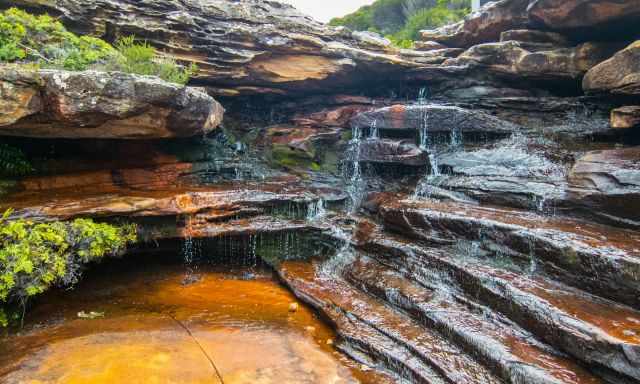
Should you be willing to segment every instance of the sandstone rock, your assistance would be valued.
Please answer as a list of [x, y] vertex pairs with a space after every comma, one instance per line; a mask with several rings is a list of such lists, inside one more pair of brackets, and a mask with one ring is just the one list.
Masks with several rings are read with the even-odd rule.
[[418, 63], [430, 65], [435, 65], [444, 63], [448, 58], [455, 58], [465, 50], [458, 48], [446, 48], [442, 49], [427, 51], [401, 50], [400, 55]]
[[593, 217], [623, 226], [640, 227], [640, 147], [631, 147], [629, 148], [588, 152], [576, 162], [569, 175], [569, 180], [573, 188], [571, 199], [584, 207], [584, 211]]
[[638, 32], [637, 18], [640, 17], [640, 4], [636, 1], [602, 0], [533, 0], [529, 6], [528, 11], [529, 17], [531, 21], [547, 28], [555, 30], [565, 30], [581, 28], [595, 28], [616, 22], [630, 21], [629, 26]]
[[443, 49], [447, 48], [448, 47], [440, 43], [433, 41], [418, 41], [414, 43], [415, 45], [415, 49], [419, 51], [429, 51]]
[[636, 95], [640, 94], [640, 39], [622, 50], [618, 52], [609, 59], [597, 65], [588, 71], [583, 80], [583, 89], [588, 93], [593, 93], [610, 92], [616, 94], [627, 94]]
[[369, 139], [361, 142], [360, 157], [360, 161], [365, 162], [379, 164], [397, 164], [414, 167], [425, 167], [429, 164], [427, 153], [418, 148], [415, 144], [405, 142], [386, 139]]
[[316, 159], [319, 155], [320, 150], [326, 149], [340, 140], [340, 129], [332, 128], [305, 126], [298, 127], [297, 126], [273, 126], [268, 128], [266, 134], [272, 153], [277, 152], [279, 156], [283, 156], [295, 158], [299, 158], [302, 163]]
[[640, 106], [624, 106], [626, 107], [617, 108], [611, 111], [611, 126], [614, 128], [632, 128], [640, 126]]
[[333, 28], [320, 23], [300, 13], [292, 6], [273, 1], [251, 0], [230, 1], [224, 0], [149, 1], [127, 0], [98, 0], [90, 3], [76, 0], [41, 1], [37, 0], [13, 0], [4, 2], [8, 5], [31, 6], [60, 16], [63, 23], [74, 32], [97, 35], [110, 41], [120, 36], [133, 34], [180, 60], [197, 64], [200, 70], [196, 81], [224, 90], [226, 94], [278, 93], [282, 89], [303, 92], [313, 89], [328, 90], [334, 87], [365, 83], [383, 73], [387, 79], [400, 75], [402, 68], [414, 67], [419, 64], [400, 58], [395, 48], [389, 47], [386, 40], [369, 33], [351, 32], [344, 28]]
[[448, 60], [444, 65], [479, 65], [493, 72], [511, 77], [553, 81], [558, 80], [577, 80], [590, 69], [608, 58], [614, 53], [617, 46], [613, 44], [585, 43], [573, 48], [563, 48], [545, 51], [531, 52], [522, 47], [520, 43], [512, 41], [505, 42], [481, 44], [469, 49], [455, 59]]
[[569, 46], [570, 42], [568, 38], [561, 34], [553, 32], [525, 29], [521, 29], [517, 30], [511, 30], [505, 31], [500, 34], [500, 42], [509, 41], [514, 41], [550, 44], [557, 46]]
[[6, 66], [0, 68], [0, 92], [3, 96], [0, 102], [0, 135], [47, 138], [114, 138], [129, 139], [187, 137], [210, 132], [221, 123], [224, 111], [221, 105], [200, 89], [171, 84], [154, 77], [139, 76], [114, 72], [109, 73], [89, 71], [81, 72], [70, 72], [58, 70], [42, 70], [36, 71]]
[[469, 110], [458, 107], [431, 104], [427, 105], [396, 105], [362, 113], [352, 119], [351, 124], [363, 127], [369, 127], [375, 124], [378, 129], [399, 129], [418, 130], [426, 124], [429, 133], [450, 133], [456, 130], [463, 134], [472, 134], [476, 133], [506, 135], [517, 131], [518, 127], [514, 124], [504, 121], [480, 111]]
[[466, 17], [463, 21], [433, 30], [426, 30], [421, 32], [423, 41], [434, 41], [450, 47], [468, 48], [474, 45], [499, 40], [501, 32], [513, 29], [517, 29], [526, 27], [528, 22], [526, 10], [528, 4], [528, 0], [499, 0], [501, 1], [491, 2], [476, 12]]

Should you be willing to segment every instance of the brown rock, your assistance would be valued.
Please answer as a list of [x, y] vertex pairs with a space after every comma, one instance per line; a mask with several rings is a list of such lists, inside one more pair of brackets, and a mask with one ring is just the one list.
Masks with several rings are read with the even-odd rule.
[[576, 47], [534, 52], [529, 51], [522, 47], [520, 43], [513, 41], [505, 41], [507, 42], [481, 44], [471, 48], [457, 58], [447, 61], [446, 65], [479, 65], [490, 71], [519, 78], [526, 78], [548, 80], [573, 80], [578, 79], [590, 69], [610, 56], [616, 49], [616, 45], [595, 43], [585, 43]]
[[527, 26], [528, 20], [526, 11], [528, 4], [528, 0], [499, 0], [501, 1], [491, 2], [476, 12], [468, 16], [462, 21], [433, 30], [426, 30], [421, 32], [423, 41], [434, 41], [452, 47], [467, 48], [478, 44], [495, 41], [499, 40], [501, 33], [506, 30], [523, 28]]
[[640, 39], [619, 52], [609, 59], [597, 65], [588, 71], [583, 81], [583, 89], [588, 93], [595, 93], [610, 92], [616, 94], [627, 94], [636, 95], [640, 94]]
[[370, 139], [362, 142], [360, 151], [360, 161], [379, 164], [400, 164], [405, 166], [418, 167], [425, 167], [428, 163], [428, 157], [427, 153], [420, 149], [415, 144], [405, 142], [386, 139]]
[[[162, 0], [150, 1], [128, 0], [98, 0], [90, 2], [75, 0], [42, 1], [38, 0], [9, 0], [2, 5], [30, 6], [60, 16], [62, 22], [74, 32], [99, 36], [110, 41], [120, 36], [133, 34], [181, 61], [196, 63], [199, 67], [198, 80], [227, 95], [277, 93], [283, 90], [304, 92], [310, 89], [330, 90], [337, 86], [365, 83], [384, 74], [387, 79], [393, 75], [400, 76], [404, 68], [418, 66], [418, 63], [403, 59], [387, 40], [375, 34], [364, 32], [352, 32], [345, 28], [335, 28], [319, 23], [288, 5], [273, 1], [243, 0], [232, 1], [224, 0]], [[352, 76], [357, 67], [359, 76]]]
[[618, 0], [533, 0], [528, 10], [530, 20], [551, 29], [560, 30], [595, 27], [623, 20], [635, 21], [633, 28], [637, 28], [637, 20], [640, 16], [640, 2], [633, 0], [622, 1]]
[[213, 130], [221, 123], [224, 111], [221, 105], [200, 89], [168, 83], [158, 78], [126, 74], [115, 72], [111, 73], [90, 71], [72, 72], [57, 70], [44, 70], [34, 71], [12, 66], [0, 67], [0, 91], [4, 99], [0, 102], [0, 135], [48, 138], [110, 138], [131, 139], [185, 137], [206, 133]]
[[500, 41], [515, 41], [537, 43], [546, 43], [558, 46], [568, 46], [570, 43], [566, 37], [559, 33], [526, 29], [522, 29], [518, 30], [511, 30], [500, 33]]
[[626, 106], [612, 110], [611, 115], [611, 126], [614, 128], [619, 128], [623, 129], [628, 128], [632, 128], [640, 126], [640, 106]]
[[640, 147], [631, 147], [629, 148], [617, 149], [588, 152], [576, 162], [569, 175], [569, 180], [573, 188], [571, 199], [583, 205], [591, 215], [601, 220], [606, 220], [620, 226], [640, 227]]

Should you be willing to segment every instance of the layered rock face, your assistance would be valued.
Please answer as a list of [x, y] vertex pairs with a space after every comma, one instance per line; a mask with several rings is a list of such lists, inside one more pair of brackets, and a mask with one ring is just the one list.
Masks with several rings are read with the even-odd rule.
[[[587, 0], [548, 1], [504, 0], [493, 2], [460, 23], [424, 33], [425, 41], [412, 50], [398, 50], [375, 34], [326, 27], [277, 2], [250, 0], [164, 1], [100, 0], [94, 2], [17, 0], [8, 2], [54, 13], [71, 29], [112, 39], [133, 33], [180, 59], [198, 63], [201, 71], [192, 83], [206, 86], [226, 107], [225, 126], [218, 129], [223, 108], [198, 88], [180, 88], [155, 79], [114, 73], [5, 70], [1, 73], [0, 134], [26, 137], [11, 142], [40, 156], [42, 174], [20, 179], [0, 207], [15, 207], [14, 216], [46, 220], [91, 216], [106, 220], [126, 219], [140, 224], [145, 240], [202, 238], [221, 243], [234, 236], [246, 251], [260, 233], [282, 236], [268, 261], [296, 295], [329, 318], [340, 336], [336, 347], [370, 369], [390, 375], [397, 382], [484, 384], [560, 384], [633, 383], [640, 379], [640, 213], [636, 46], [627, 34], [611, 37], [616, 21], [624, 25], [640, 6], [634, 2]], [[314, 252], [298, 253], [293, 236], [312, 232], [321, 242], [306, 245]], [[35, 141], [34, 137], [94, 138], [86, 142]], [[316, 251], [331, 246], [335, 255]], [[148, 142], [130, 138], [173, 139]], [[607, 39], [591, 40], [600, 31]], [[593, 29], [581, 39], [582, 28]]]
[[419, 65], [410, 58], [405, 58], [384, 39], [325, 26], [302, 14], [289, 5], [271, 1], [249, 0], [239, 1], [211, 0], [138, 2], [133, 0], [113, 1], [94, 1], [89, 4], [83, 1], [67, 0], [47, 2], [24, 0], [6, 2], [2, 5], [32, 6], [61, 16], [63, 21], [74, 32], [98, 35], [108, 40], [132, 34], [144, 39], [180, 60], [196, 63], [200, 69], [197, 80], [213, 87], [217, 93], [234, 95], [241, 93], [277, 93], [285, 88], [288, 92], [314, 89], [328, 91], [333, 87], [360, 84], [383, 73], [387, 76], [399, 75], [403, 69]]
[[97, 138], [104, 139], [123, 138], [130, 139], [187, 137], [211, 132], [222, 122], [224, 108], [201, 89], [170, 84], [157, 78], [115, 73], [93, 72], [71, 72], [55, 70], [33, 70], [10, 66], [0, 67], [0, 111], [0, 135], [46, 138]]

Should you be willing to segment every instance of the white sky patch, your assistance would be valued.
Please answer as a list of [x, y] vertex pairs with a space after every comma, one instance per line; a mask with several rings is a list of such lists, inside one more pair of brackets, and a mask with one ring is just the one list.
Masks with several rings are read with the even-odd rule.
[[294, 5], [297, 9], [319, 21], [326, 22], [335, 17], [340, 17], [353, 12], [363, 5], [373, 4], [374, 0], [278, 0], [280, 1]]

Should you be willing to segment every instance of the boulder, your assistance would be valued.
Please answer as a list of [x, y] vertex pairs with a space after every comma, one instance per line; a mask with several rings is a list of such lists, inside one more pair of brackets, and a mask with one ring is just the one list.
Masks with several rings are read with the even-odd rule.
[[532, 0], [528, 10], [529, 19], [537, 25], [554, 30], [590, 29], [599, 28], [601, 33], [601, 27], [616, 23], [629, 22], [629, 27], [639, 32], [637, 20], [640, 16], [640, 3], [636, 1], [604, 0]]
[[640, 106], [626, 106], [612, 110], [611, 115], [611, 126], [614, 128], [622, 128], [620, 129], [639, 127], [640, 125]]
[[504, 41], [506, 42], [490, 43], [477, 45], [469, 49], [455, 59], [448, 60], [444, 65], [478, 65], [489, 71], [502, 75], [506, 75], [510, 77], [552, 81], [561, 80], [576, 80], [580, 78], [590, 69], [608, 58], [615, 52], [617, 45], [605, 43], [586, 43], [570, 48], [563, 48], [533, 52], [526, 49], [518, 41]]
[[499, 40], [501, 33], [507, 30], [525, 28], [528, 22], [527, 14], [526, 10], [529, 2], [528, 0], [502, 0], [494, 2], [490, 2], [478, 11], [466, 17], [464, 20], [457, 23], [444, 26], [434, 30], [429, 30], [421, 31], [423, 41], [434, 41], [452, 47], [467, 48], [478, 44], [495, 41]]
[[588, 71], [583, 80], [583, 88], [586, 93], [597, 93], [610, 92], [615, 94], [640, 95], [640, 39], [615, 54], [609, 59], [595, 66]]
[[519, 126], [499, 119], [484, 112], [466, 109], [454, 106], [448, 106], [431, 104], [425, 105], [418, 104], [412, 105], [403, 105], [399, 104], [359, 114], [351, 120], [351, 126], [369, 127], [375, 125], [379, 129], [399, 129], [418, 130], [426, 127], [429, 133], [449, 133], [457, 131], [463, 134], [486, 134], [507, 135], [517, 131]]
[[172, 84], [155, 77], [140, 76], [115, 72], [97, 72], [93, 71], [73, 72], [58, 70], [32, 70], [11, 66], [0, 67], [0, 112], [0, 135], [45, 138], [153, 139], [158, 138], [186, 137], [205, 134], [215, 129], [222, 121], [224, 110], [222, 106], [201, 89]]
[[42, 1], [38, 0], [13, 0], [3, 2], [3, 6], [27, 6], [59, 16], [62, 22], [73, 32], [99, 36], [111, 42], [119, 36], [134, 35], [181, 61], [198, 64], [197, 82], [214, 87], [221, 94], [233, 95], [242, 94], [278, 93], [285, 89], [289, 91], [330, 90], [337, 86], [352, 85], [378, 78], [383, 73], [390, 81], [394, 74], [399, 76], [401, 69], [419, 65], [399, 57], [397, 48], [391, 47], [386, 39], [371, 33], [352, 32], [345, 28], [336, 28], [317, 22], [289, 5], [273, 1], [251, 0], [188, 0], [180, 1], [98, 0], [90, 2], [75, 0]]
[[572, 189], [571, 199], [584, 207], [584, 211], [599, 219], [604, 220], [623, 226], [640, 227], [640, 147], [630, 147], [630, 148], [596, 151], [588, 152], [576, 162], [569, 175], [569, 179]]

